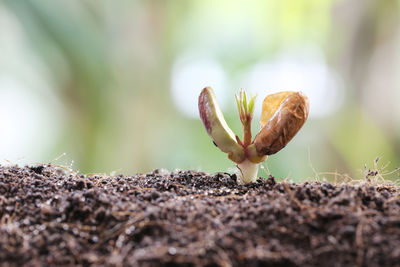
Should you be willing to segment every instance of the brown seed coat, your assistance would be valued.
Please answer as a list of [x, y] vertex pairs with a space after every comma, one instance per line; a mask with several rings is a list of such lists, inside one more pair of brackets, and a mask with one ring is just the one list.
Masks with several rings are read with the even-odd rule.
[[[302, 127], [308, 116], [309, 112], [309, 105], [308, 98], [300, 92], [293, 92], [286, 97], [285, 100], [279, 103], [269, 103], [272, 105], [280, 105], [276, 107], [276, 111], [270, 119], [269, 119], [255, 138], [254, 142], [259, 155], [270, 155], [276, 153], [286, 146], [286, 145]], [[269, 101], [268, 97], [263, 101]]]

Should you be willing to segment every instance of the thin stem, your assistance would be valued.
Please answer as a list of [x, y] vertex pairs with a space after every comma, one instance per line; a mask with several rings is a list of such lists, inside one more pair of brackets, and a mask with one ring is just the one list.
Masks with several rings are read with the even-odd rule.
[[243, 141], [244, 147], [246, 147], [250, 145], [252, 140], [251, 125], [251, 118], [250, 118], [244, 123], [243, 124], [243, 134], [244, 132]]
[[254, 163], [247, 159], [237, 165], [238, 170], [236, 174], [237, 176], [237, 182], [240, 184], [245, 184], [253, 182], [257, 182], [256, 181], [258, 177], [258, 163]]

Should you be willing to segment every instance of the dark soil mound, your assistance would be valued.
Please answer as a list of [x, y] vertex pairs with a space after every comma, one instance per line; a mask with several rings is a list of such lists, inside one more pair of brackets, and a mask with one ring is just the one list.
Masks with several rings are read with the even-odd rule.
[[201, 172], [187, 171], [169, 173], [158, 171], [145, 175], [108, 177], [104, 176], [86, 177], [82, 175], [68, 174], [52, 166], [30, 167], [0, 167], [0, 263], [7, 265], [114, 265], [123, 266], [174, 265], [243, 266], [247, 265], [300, 266], [395, 266], [400, 264], [400, 190], [394, 187], [365, 185], [355, 186], [314, 182], [301, 184], [276, 183], [273, 177], [245, 186], [237, 185], [234, 176], [222, 173], [211, 176]]

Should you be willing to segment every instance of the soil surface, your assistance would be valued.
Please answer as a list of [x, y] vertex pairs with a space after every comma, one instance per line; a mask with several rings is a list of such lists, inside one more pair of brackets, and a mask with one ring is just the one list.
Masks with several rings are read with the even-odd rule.
[[333, 185], [329, 183], [314, 182], [297, 184], [281, 182], [277, 183], [274, 178], [260, 179], [255, 183], [247, 185], [236, 185], [235, 175], [221, 173], [211, 176], [202, 172], [188, 171], [170, 172], [158, 170], [151, 173], [132, 176], [86, 176], [67, 172], [60, 168], [48, 165], [29, 167], [0, 167], [0, 261], [2, 266], [90, 265], [127, 266], [337, 266], [400, 266], [400, 189], [393, 186], [379, 186], [366, 183], [358, 185]]

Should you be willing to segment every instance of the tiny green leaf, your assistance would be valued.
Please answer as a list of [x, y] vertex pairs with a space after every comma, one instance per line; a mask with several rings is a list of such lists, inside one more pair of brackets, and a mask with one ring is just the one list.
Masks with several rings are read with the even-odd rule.
[[252, 95], [248, 105], [249, 113], [251, 115], [253, 115], [254, 109], [254, 107], [256, 96], [253, 95], [253, 97]]
[[242, 89], [243, 97], [243, 105], [244, 107], [245, 113], [247, 116], [248, 111], [247, 102], [246, 92]]
[[239, 114], [240, 118], [242, 116], [241, 113], [241, 102], [239, 96], [235, 94], [235, 96], [237, 104]]

